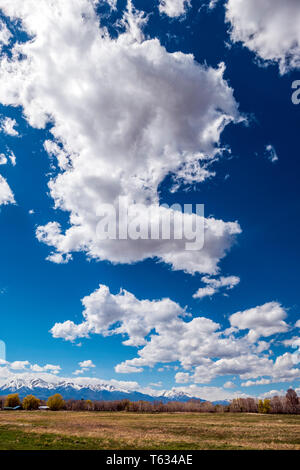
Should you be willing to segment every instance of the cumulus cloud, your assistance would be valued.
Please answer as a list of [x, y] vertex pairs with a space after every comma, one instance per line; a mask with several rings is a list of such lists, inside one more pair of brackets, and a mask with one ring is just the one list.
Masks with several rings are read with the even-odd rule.
[[7, 157], [3, 154], [0, 154], [0, 165], [6, 165], [8, 161]]
[[213, 401], [230, 400], [236, 398], [244, 398], [249, 397], [249, 394], [246, 394], [240, 391], [233, 392], [227, 389], [221, 387], [207, 386], [198, 386], [193, 384], [188, 386], [173, 387], [172, 391], [177, 393], [182, 392], [191, 396], [209, 401]]
[[37, 364], [33, 364], [35, 365], [31, 365], [30, 367], [33, 372], [47, 372], [53, 374], [59, 374], [60, 370], [61, 372], [61, 367], [58, 365], [47, 364], [44, 366], [40, 366]]
[[30, 372], [57, 374], [61, 371], [61, 367], [59, 365], [47, 364], [45, 366], [41, 366], [37, 364], [32, 364], [28, 361], [16, 361], [10, 362], [3, 360], [0, 361], [0, 366], [6, 366], [1, 368], [1, 377], [4, 377], [3, 372], [9, 374], [7, 376], [19, 374], [15, 371], [25, 371]]
[[242, 379], [248, 379], [258, 377], [262, 377], [261, 379], [253, 381], [252, 380], [248, 380], [241, 385], [246, 387], [260, 385], [266, 385], [271, 383], [288, 382], [295, 380], [299, 380], [300, 376], [300, 369], [294, 366], [300, 362], [300, 358], [299, 355], [295, 361], [295, 354], [291, 354], [287, 352], [277, 357], [275, 361], [270, 361], [269, 366], [264, 369], [263, 368], [257, 373], [251, 373], [249, 372], [242, 375], [241, 376]]
[[28, 365], [29, 367], [29, 362], [27, 361], [15, 361], [11, 363], [10, 364], [10, 368], [14, 370], [24, 370]]
[[129, 338], [123, 344], [138, 346], [146, 344], [145, 337], [150, 333], [153, 328], [158, 328], [160, 324], [167, 324], [176, 321], [180, 315], [185, 315], [185, 310], [176, 303], [168, 299], [163, 299], [158, 301], [140, 300], [126, 290], [122, 290], [116, 295], [112, 294], [107, 286], [101, 285], [98, 289], [89, 296], [82, 299], [84, 309], [83, 316], [85, 321], [81, 324], [77, 325], [70, 321], [55, 324], [51, 331], [52, 335], [56, 338], [63, 338], [67, 340], [74, 340], [79, 337], [87, 337], [89, 333], [94, 333], [106, 336], [117, 334], [127, 335]]
[[12, 35], [11, 33], [4, 22], [0, 18], [0, 53], [2, 49], [2, 47], [8, 45], [9, 43]]
[[177, 383], [187, 383], [191, 382], [191, 377], [189, 373], [181, 372], [177, 372], [175, 376], [175, 379]]
[[0, 207], [1, 205], [14, 204], [15, 202], [14, 195], [5, 178], [0, 175]]
[[241, 384], [241, 386], [246, 387], [248, 387], [258, 385], [266, 385], [271, 383], [271, 380], [269, 379], [259, 379], [261, 380], [251, 381], [250, 380]]
[[241, 338], [232, 336], [226, 339], [217, 326], [210, 325], [212, 332], [205, 331], [202, 325], [201, 330], [197, 324], [204, 320], [196, 318], [189, 322], [183, 322], [174, 330], [159, 330], [156, 335], [152, 335], [146, 346], [138, 351], [138, 357], [125, 361], [117, 366], [117, 370], [133, 372], [135, 367], [139, 373], [141, 368], [148, 366], [152, 367], [158, 363], [179, 362], [182, 367], [192, 372], [177, 372], [175, 378], [178, 383], [208, 383], [218, 377], [237, 375], [244, 380], [267, 376], [271, 376], [275, 382], [292, 380], [300, 378], [300, 369], [295, 367], [296, 363], [292, 354], [286, 353], [274, 361], [260, 352], [258, 347], [249, 341], [248, 335]]
[[240, 283], [240, 278], [236, 276], [230, 276], [226, 277], [222, 276], [218, 279], [212, 278], [205, 276], [200, 280], [207, 285], [206, 287], [200, 288], [198, 290], [193, 296], [193, 298], [203, 298], [207, 296], [211, 296], [219, 292], [223, 287], [226, 290], [230, 290]]
[[213, 10], [217, 4], [219, 0], [210, 0], [209, 4], [208, 5], [209, 9]]
[[15, 127], [17, 124], [16, 120], [8, 117], [2, 119], [0, 126], [2, 132], [7, 135], [12, 136], [19, 136], [19, 134]]
[[124, 374], [133, 373], [139, 373], [143, 372], [144, 369], [141, 367], [137, 367], [124, 363], [120, 363], [122, 364], [118, 364], [115, 368], [115, 371], [118, 373]]
[[16, 157], [13, 151], [10, 151], [8, 155], [8, 157], [12, 166], [16, 166]]
[[182, 15], [186, 12], [186, 10], [190, 5], [190, 0], [160, 0], [159, 9], [160, 12], [165, 14], [172, 18], [181, 16]]
[[14, 167], [16, 164], [16, 158], [13, 152], [11, 151], [7, 154], [9, 155], [6, 155], [2, 153], [0, 155], [0, 165], [6, 165], [9, 161]]
[[227, 389], [231, 389], [236, 388], [236, 384], [235, 383], [231, 381], [228, 381], [222, 386]]
[[248, 336], [251, 341], [256, 341], [260, 336], [267, 337], [279, 333], [284, 333], [290, 328], [284, 320], [287, 316], [286, 310], [277, 302], [270, 302], [260, 306], [249, 309], [242, 312], [238, 312], [230, 316], [230, 322], [233, 327], [236, 327], [240, 330], [249, 330]]
[[86, 360], [78, 363], [80, 369], [75, 370], [73, 373], [73, 375], [79, 375], [84, 373], [88, 371], [89, 371], [89, 369], [97, 367], [93, 364], [92, 360]]
[[66, 264], [72, 259], [72, 255], [69, 253], [63, 253], [55, 252], [51, 252], [46, 258], [46, 260], [51, 262], [55, 264]]
[[300, 16], [300, 4], [298, 0], [232, 0], [228, 0], [226, 6], [226, 19], [231, 25], [231, 39], [234, 41], [240, 41], [248, 48], [265, 61], [274, 62], [278, 62], [281, 74], [293, 69], [298, 69], [300, 65], [300, 32], [299, 28]]
[[[200, 383], [208, 383], [217, 377], [222, 376], [238, 375], [242, 378], [246, 378], [248, 375], [255, 374], [258, 376], [265, 372], [266, 368], [272, 366], [272, 361], [265, 357], [259, 356], [256, 354], [241, 351], [240, 355], [236, 354], [231, 357], [226, 357], [216, 360], [207, 360], [205, 364], [197, 366], [189, 377], [189, 382]], [[177, 380], [177, 375], [175, 377]]]
[[0, 0], [0, 9], [12, 20], [21, 20], [22, 26], [32, 38], [29, 42], [14, 45], [13, 61], [3, 56], [0, 67], [0, 100], [4, 105], [22, 106], [25, 117], [31, 126], [42, 129], [50, 122], [53, 138], [45, 142], [45, 148], [57, 162], [57, 175], [50, 180], [49, 187], [56, 208], [70, 213], [69, 228], [63, 229], [54, 220], [37, 230], [37, 238], [55, 249], [47, 259], [59, 263], [69, 261], [71, 252], [85, 251], [90, 258], [118, 263], [132, 263], [148, 258], [157, 258], [178, 270], [216, 274], [219, 262], [231, 247], [241, 230], [238, 222], [227, 222], [211, 218], [205, 219], [205, 246], [198, 252], [185, 251], [183, 240], [98, 240], [97, 233], [98, 215], [105, 203], [116, 205], [120, 196], [126, 196], [132, 202], [143, 203], [160, 211], [158, 187], [168, 174], [180, 173], [183, 181], [199, 181], [199, 175], [211, 177], [208, 166], [219, 154], [220, 135], [227, 124], [241, 119], [232, 91], [223, 77], [224, 66], [215, 69], [199, 65], [191, 55], [180, 53], [169, 54], [157, 39], [144, 40], [140, 28], [143, 18], [130, 4], [124, 19], [127, 30], [116, 39], [109, 38], [105, 29], [101, 29], [91, 1], [85, 0], [56, 2], [55, 8], [50, 0], [42, 0], [37, 3], [33, 0], [21, 1]]
[[[283, 390], [271, 390], [267, 392], [260, 395], [260, 398], [271, 398], [275, 396], [285, 396], [286, 394], [286, 390], [282, 389]], [[297, 393], [297, 388], [296, 391]]]
[[93, 368], [97, 367], [93, 364], [92, 360], [86, 360], [78, 363], [80, 367], [86, 369]]
[[[243, 380], [247, 380], [271, 376], [273, 381], [287, 381], [300, 377], [300, 370], [295, 367], [298, 362], [293, 354], [285, 353], [274, 361], [271, 357], [271, 353], [267, 352], [271, 341], [259, 341], [260, 336], [268, 336], [289, 331], [285, 321], [286, 313], [282, 307], [275, 302], [234, 314], [229, 318], [233, 327], [222, 330], [219, 324], [205, 317], [192, 317], [181, 306], [170, 299], [154, 300], [139, 300], [132, 293], [122, 290], [117, 294], [112, 294], [107, 286], [101, 285], [96, 291], [82, 300], [84, 321], [78, 325], [69, 320], [63, 323], [56, 323], [51, 330], [53, 337], [71, 341], [97, 333], [105, 337], [118, 334], [124, 336], [123, 345], [138, 347], [138, 356], [124, 361], [114, 367], [117, 373], [142, 373], [144, 368], [164, 364], [177, 370], [175, 377], [176, 383], [208, 383], [220, 376], [239, 376]], [[240, 330], [248, 330], [242, 336]]]
[[300, 338], [298, 337], [292, 337], [292, 338], [285, 340], [282, 343], [286, 346], [294, 348], [300, 348]]
[[[275, 361], [266, 356], [261, 355], [254, 353], [241, 353], [240, 356], [219, 359], [203, 365], [194, 368], [193, 373], [185, 373], [185, 377], [182, 377], [179, 372], [175, 377], [177, 383], [186, 383], [190, 382], [199, 383], [208, 383], [218, 377], [237, 375], [243, 380], [248, 380], [242, 383], [242, 386], [263, 385], [278, 382], [288, 382], [292, 380], [298, 380], [300, 377], [300, 369], [295, 367], [295, 362], [292, 354], [286, 353], [277, 357]], [[261, 379], [253, 381], [246, 379], [256, 378], [262, 377]], [[269, 380], [265, 377], [271, 377]]]

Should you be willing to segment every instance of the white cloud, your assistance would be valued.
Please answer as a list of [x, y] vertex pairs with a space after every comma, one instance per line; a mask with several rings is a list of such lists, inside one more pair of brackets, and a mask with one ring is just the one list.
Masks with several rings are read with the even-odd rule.
[[86, 361], [79, 362], [78, 366], [79, 364], [80, 369], [75, 370], [73, 373], [73, 375], [80, 375], [87, 372], [89, 369], [97, 367], [93, 364], [92, 360], [84, 360]]
[[5, 154], [1, 153], [0, 156], [0, 165], [6, 165], [10, 160], [10, 162], [14, 167], [16, 164], [16, 158], [13, 152], [11, 151], [10, 151], [7, 156]]
[[209, 5], [208, 5], [210, 9], [214, 9], [217, 4], [219, 0], [210, 0]]
[[[19, 379], [26, 383], [36, 379], [42, 379], [54, 386], [62, 383], [66, 381], [74, 383], [74, 385], [79, 387], [90, 386], [104, 386], [109, 388], [112, 386], [119, 390], [128, 391], [139, 391], [142, 393], [149, 393], [155, 396], [161, 395], [167, 390], [154, 390], [149, 387], [140, 386], [136, 381], [105, 380], [93, 377], [68, 378], [60, 376], [61, 366], [49, 364], [40, 367], [37, 363], [32, 365], [27, 361], [15, 361], [11, 363], [0, 359], [0, 386], [12, 380], [15, 381]], [[259, 361], [259, 358], [254, 356], [243, 357], [239, 363], [237, 358], [220, 362], [216, 366], [218, 370], [233, 375], [247, 369], [248, 373], [241, 374], [241, 378], [247, 379], [251, 372], [251, 368], [255, 368], [255, 361], [258, 361], [258, 363], [261, 375], [266, 374], [267, 368], [271, 379], [264, 379], [242, 383], [242, 386], [247, 387], [257, 385], [266, 385], [275, 382], [291, 382], [300, 378], [300, 373], [299, 369], [290, 369], [292, 363], [290, 354], [286, 353], [278, 358], [275, 362], [264, 358], [264, 363]], [[176, 382], [183, 384], [194, 381], [197, 383], [172, 388], [172, 392], [183, 392], [209, 401], [227, 399], [247, 396], [239, 391], [232, 392], [228, 390], [233, 389], [234, 383], [229, 381], [224, 384], [223, 388], [212, 386], [200, 386], [196, 384], [202, 382], [199, 380], [199, 372], [196, 367], [195, 378], [187, 373], [180, 373], [176, 374]], [[72, 374], [79, 376], [84, 369], [79, 369]], [[160, 384], [149, 384], [156, 387], [160, 386]]]
[[220, 387], [204, 386], [200, 387], [193, 384], [189, 386], [172, 387], [172, 392], [182, 392], [188, 394], [197, 398], [200, 398], [209, 401], [213, 401], [230, 400], [234, 398], [245, 398], [250, 396], [242, 392], [238, 391], [233, 392]]
[[106, 3], [109, 4], [109, 5], [113, 11], [114, 10], [117, 8], [117, 0], [106, 0]]
[[278, 62], [281, 74], [300, 67], [300, 31], [299, 27], [300, 19], [300, 2], [296, 0], [228, 0], [226, 6], [226, 19], [232, 25], [231, 34], [232, 41], [240, 41], [248, 48], [265, 61]]
[[124, 341], [124, 344], [138, 346], [146, 343], [145, 337], [150, 333], [153, 328], [158, 328], [162, 324], [166, 324], [172, 322], [177, 321], [179, 315], [185, 315], [185, 310], [181, 308], [178, 304], [168, 299], [164, 299], [156, 301], [142, 300], [137, 299], [134, 295], [122, 289], [117, 295], [111, 294], [107, 286], [101, 285], [98, 289], [89, 296], [82, 299], [82, 303], [85, 309], [83, 313], [84, 323], [77, 325], [70, 321], [55, 324], [51, 331], [52, 335], [56, 338], [63, 338], [67, 340], [74, 340], [79, 337], [87, 337], [89, 333], [94, 333], [106, 336], [117, 334], [125, 334], [129, 336], [128, 340]]
[[245, 352], [238, 355], [236, 354], [231, 357], [224, 357], [215, 361], [210, 361], [210, 363], [196, 367], [193, 374], [190, 378], [190, 381], [197, 383], [207, 383], [219, 376], [238, 375], [242, 378], [252, 374], [258, 374], [258, 376], [265, 372], [267, 367], [271, 368], [273, 363], [268, 357], [259, 356], [250, 352]]
[[[118, 334], [125, 336], [122, 344], [139, 348], [137, 357], [123, 361], [115, 367], [116, 373], [141, 373], [146, 366], [153, 367], [158, 364], [165, 364], [165, 368], [175, 364], [177, 372], [175, 378], [178, 383], [208, 383], [220, 376], [239, 375], [242, 380], [247, 380], [269, 376], [275, 381], [285, 381], [300, 378], [300, 370], [294, 366], [299, 362], [294, 354], [285, 353], [274, 361], [270, 357], [270, 341], [258, 341], [261, 336], [268, 336], [289, 331], [285, 320], [286, 312], [279, 304], [275, 302], [234, 314], [230, 318], [232, 327], [222, 331], [220, 325], [207, 318], [201, 317], [192, 317], [181, 307], [170, 299], [154, 300], [139, 300], [132, 294], [124, 290], [117, 294], [112, 294], [107, 286], [101, 285], [96, 291], [82, 300], [84, 308], [83, 315], [84, 321], [79, 325], [69, 320], [63, 323], [56, 323], [51, 331], [53, 337], [71, 341], [94, 334], [99, 334], [105, 337]], [[239, 330], [249, 330], [243, 337]], [[177, 363], [185, 370], [178, 370]]]
[[58, 338], [62, 338], [68, 341], [73, 341], [78, 338], [88, 337], [89, 331], [89, 326], [86, 322], [79, 325], [77, 325], [73, 322], [68, 320], [63, 323], [56, 323], [51, 330], [53, 337]]
[[0, 53], [1, 51], [3, 46], [8, 45], [11, 37], [12, 35], [6, 25], [1, 19], [0, 22]]
[[[207, 383], [216, 378], [233, 375], [237, 375], [243, 380], [262, 377], [259, 381], [248, 381], [243, 383], [242, 386], [247, 386], [283, 382], [288, 382], [291, 380], [298, 380], [300, 377], [300, 369], [294, 367], [295, 363], [291, 354], [287, 353], [277, 357], [275, 361], [264, 355], [249, 352], [232, 357], [225, 357], [215, 361], [211, 361], [205, 365], [198, 366], [194, 369], [193, 374], [186, 378], [185, 382], [203, 383]], [[265, 378], [270, 376], [270, 380]]]
[[40, 366], [37, 364], [33, 364], [35, 365], [31, 365], [30, 367], [33, 372], [48, 372], [52, 374], [57, 374], [61, 371], [61, 367], [58, 365], [56, 365], [48, 364], [44, 366]]
[[92, 360], [84, 360], [86, 361], [79, 362], [79, 366], [82, 368], [86, 369], [90, 368], [94, 368], [97, 367], [93, 364]]
[[29, 362], [27, 361], [15, 361], [11, 363], [10, 364], [10, 368], [14, 370], [22, 370], [29, 366]]
[[281, 343], [285, 345], [285, 346], [289, 346], [295, 348], [299, 347], [300, 349], [300, 338], [298, 337], [292, 337], [292, 338], [285, 340]]
[[[31, 373], [44, 374], [48, 374], [48, 377], [52, 377], [57, 374], [61, 371], [61, 367], [59, 365], [47, 364], [45, 366], [41, 366], [37, 364], [32, 364], [28, 361], [16, 361], [10, 362], [3, 360], [0, 363], [0, 376], [2, 379], [16, 377], [20, 374], [22, 376], [28, 375], [32, 377], [36, 376]], [[21, 373], [15, 371], [25, 371]]]
[[[85, 251], [90, 258], [118, 263], [130, 263], [149, 258], [157, 258], [178, 270], [216, 274], [219, 262], [231, 247], [241, 230], [237, 222], [229, 222], [208, 218], [205, 223], [205, 247], [197, 252], [187, 252], [181, 240], [98, 240], [95, 230], [100, 219], [97, 214], [105, 202], [115, 204], [119, 196], [128, 196], [128, 200], [159, 207], [158, 187], [168, 174], [180, 172], [185, 181], [199, 180], [199, 175], [212, 176], [207, 166], [219, 153], [220, 133], [229, 122], [239, 122], [241, 118], [231, 89], [223, 78], [224, 66], [214, 69], [199, 65], [192, 56], [178, 52], [170, 54], [161, 45], [158, 39], [143, 40], [139, 25], [143, 21], [139, 14], [129, 8], [127, 15], [127, 31], [113, 40], [99, 26], [91, 1], [85, 0], [59, 2], [54, 8], [50, 0], [0, 1], [0, 9], [13, 20], [21, 19], [23, 27], [33, 38], [29, 43], [15, 45], [14, 61], [2, 57], [0, 72], [0, 100], [4, 105], [22, 106], [26, 120], [34, 127], [44, 128], [51, 120], [53, 139], [44, 143], [48, 151], [57, 161], [59, 174], [48, 183], [56, 207], [70, 213], [70, 227], [64, 232], [55, 221], [37, 230], [38, 239], [55, 248], [58, 256], [53, 251], [47, 259], [57, 263], [68, 261], [70, 252]], [[202, 170], [194, 172], [198, 164]]]
[[275, 396], [285, 396], [286, 394], [286, 390], [282, 389], [280, 391], [278, 390], [271, 390], [265, 393], [260, 395], [260, 398], [271, 398]]
[[11, 152], [9, 153], [8, 157], [10, 161], [13, 166], [16, 166], [16, 157], [13, 151], [9, 151]]
[[84, 374], [85, 371], [82, 369], [78, 369], [74, 371], [73, 374], [74, 375], [79, 375]]
[[295, 367], [296, 363], [292, 354], [286, 353], [279, 357], [274, 361], [265, 354], [261, 354], [256, 346], [250, 342], [248, 336], [240, 338], [235, 337], [223, 338], [221, 332], [204, 332], [197, 329], [197, 318], [189, 322], [184, 322], [175, 329], [156, 330], [157, 334], [152, 336], [146, 345], [138, 351], [138, 357], [125, 361], [117, 366], [116, 370], [134, 372], [134, 368], [140, 369], [146, 366], [152, 367], [158, 363], [172, 363], [179, 361], [182, 367], [192, 372], [178, 372], [175, 377], [177, 383], [186, 383], [190, 382], [201, 383], [210, 383], [214, 378], [235, 375], [239, 375], [242, 380], [267, 376], [272, 377], [273, 382], [283, 382], [300, 379], [300, 369]]
[[8, 117], [7, 117], [3, 119], [2, 120], [0, 126], [2, 132], [6, 134], [6, 135], [15, 136], [19, 136], [19, 134], [15, 127], [17, 124], [16, 120]]
[[206, 287], [200, 288], [198, 290], [193, 296], [193, 298], [203, 298], [207, 296], [211, 296], [219, 292], [223, 287], [227, 290], [233, 289], [240, 282], [240, 278], [236, 276], [232, 276], [224, 277], [222, 276], [218, 279], [212, 278], [205, 276], [200, 280], [207, 285]]
[[186, 10], [190, 5], [190, 0], [160, 0], [159, 6], [159, 10], [160, 12], [165, 14], [172, 18], [181, 16], [182, 15], [186, 12]]
[[153, 387], [157, 387], [161, 388], [162, 387], [162, 383], [161, 381], [159, 382], [150, 383], [149, 386]]
[[232, 326], [242, 330], [248, 329], [249, 331], [248, 336], [251, 341], [255, 341], [262, 336], [267, 337], [279, 333], [287, 332], [289, 328], [287, 324], [284, 320], [287, 316], [285, 309], [277, 302], [270, 302], [263, 305], [240, 312], [238, 312], [230, 316], [230, 322]]
[[125, 363], [121, 363], [123, 364], [119, 364], [115, 367], [115, 371], [118, 373], [128, 374], [129, 373], [139, 373], [143, 372], [143, 368], [139, 367], [132, 366]]
[[273, 163], [277, 162], [279, 159], [279, 158], [275, 149], [274, 146], [270, 145], [268, 145], [267, 144], [266, 149], [267, 158]]
[[175, 376], [175, 379], [177, 383], [187, 383], [191, 382], [191, 377], [189, 373], [181, 372], [177, 372]]
[[235, 383], [231, 381], [228, 381], [222, 386], [227, 389], [231, 389], [236, 388], [236, 384]]
[[241, 384], [241, 386], [246, 387], [248, 387], [258, 385], [266, 385], [271, 383], [271, 380], [269, 379], [259, 379], [261, 380], [251, 381], [250, 380]]
[[8, 161], [6, 156], [4, 154], [0, 154], [0, 165], [6, 165]]
[[55, 264], [66, 264], [72, 259], [72, 255], [69, 253], [63, 253], [55, 252], [51, 252], [49, 256], [47, 256], [46, 260], [49, 261], [50, 261]]
[[2, 205], [13, 204], [16, 202], [15, 201], [13, 193], [8, 184], [5, 178], [0, 175], [0, 206]]

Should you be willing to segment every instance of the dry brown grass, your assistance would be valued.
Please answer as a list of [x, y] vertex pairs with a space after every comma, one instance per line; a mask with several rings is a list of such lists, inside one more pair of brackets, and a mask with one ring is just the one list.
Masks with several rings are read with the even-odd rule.
[[120, 448], [125, 446], [133, 449], [144, 448], [171, 448], [210, 449], [214, 448], [221, 449], [295, 449], [300, 450], [300, 416], [288, 415], [229, 414], [164, 413], [156, 414], [86, 412], [22, 412], [0, 412], [0, 428], [3, 426], [24, 431], [28, 433], [50, 434], [97, 439], [101, 439], [104, 443], [112, 440], [120, 443]]

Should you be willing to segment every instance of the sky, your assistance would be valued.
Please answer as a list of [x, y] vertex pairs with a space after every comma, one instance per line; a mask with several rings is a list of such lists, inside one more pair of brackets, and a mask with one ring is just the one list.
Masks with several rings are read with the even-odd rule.
[[[298, 278], [300, 264], [299, 175], [300, 81], [300, 6], [298, 0], [222, 0], [216, 1], [146, 0], [39, 0], [0, 0], [0, 306], [1, 318], [0, 343], [0, 382], [16, 377], [42, 377], [47, 380], [98, 381], [155, 394], [173, 389], [206, 399], [227, 399], [237, 396], [267, 396], [300, 386], [300, 355]], [[117, 207], [120, 199], [143, 206], [142, 217], [171, 216], [171, 204], [191, 204], [195, 215], [185, 214], [184, 218], [204, 223], [204, 243], [198, 250], [188, 251], [182, 240], [100, 239], [98, 231], [103, 206]], [[204, 217], [195, 213], [196, 204], [204, 205]]]

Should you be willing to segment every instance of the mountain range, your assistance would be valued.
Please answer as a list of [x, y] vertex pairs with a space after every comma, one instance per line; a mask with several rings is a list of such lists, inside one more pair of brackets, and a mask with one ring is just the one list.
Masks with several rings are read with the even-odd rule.
[[[138, 391], [127, 390], [123, 388], [119, 388], [107, 383], [96, 383], [82, 384], [68, 380], [63, 380], [55, 382], [49, 382], [40, 378], [14, 378], [5, 383], [0, 386], [0, 396], [5, 396], [12, 393], [18, 393], [21, 399], [29, 394], [33, 394], [42, 400], [46, 400], [52, 395], [58, 393], [62, 395], [65, 400], [71, 399], [98, 400], [118, 400], [127, 399], [131, 401], [138, 401], [140, 400], [153, 402], [158, 401], [165, 403], [173, 401], [182, 402], [186, 402], [192, 399], [202, 402], [208, 401], [193, 396], [189, 394], [174, 390], [163, 391], [159, 394], [154, 395], [142, 393]], [[211, 402], [215, 404], [227, 405], [231, 402], [225, 400]]]
[[162, 392], [159, 396], [141, 393], [141, 392], [117, 388], [112, 385], [104, 383], [92, 384], [85, 385], [66, 380], [59, 381], [55, 383], [51, 383], [39, 378], [31, 379], [16, 378], [8, 381], [0, 386], [0, 396], [4, 396], [13, 393], [18, 393], [21, 398], [29, 394], [34, 394], [39, 398], [45, 400], [50, 396], [58, 393], [62, 395], [64, 399], [116, 400], [127, 399], [131, 401], [137, 401], [141, 400], [153, 402], [154, 401], [160, 401], [164, 403], [175, 401], [185, 402], [192, 399], [205, 401], [184, 393], [171, 390]]

